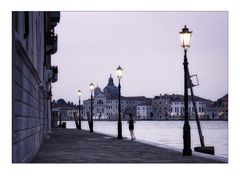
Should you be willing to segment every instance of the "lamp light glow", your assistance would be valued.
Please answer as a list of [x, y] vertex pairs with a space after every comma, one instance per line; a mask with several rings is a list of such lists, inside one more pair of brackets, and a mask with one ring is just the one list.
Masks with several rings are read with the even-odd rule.
[[116, 72], [118, 79], [121, 79], [122, 78], [123, 70], [120, 66], [120, 64], [116, 70]]
[[81, 90], [78, 90], [77, 94], [80, 98], [82, 94]]
[[190, 43], [192, 32], [193, 31], [189, 31], [189, 30], [186, 26], [185, 24], [185, 26], [180, 33], [181, 46], [185, 49], [189, 48], [190, 47]]
[[95, 85], [92, 83], [89, 85], [90, 91], [93, 91], [95, 89]]

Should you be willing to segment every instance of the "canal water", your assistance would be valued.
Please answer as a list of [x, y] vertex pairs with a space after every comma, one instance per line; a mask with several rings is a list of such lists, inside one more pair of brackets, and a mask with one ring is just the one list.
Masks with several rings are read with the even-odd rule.
[[[183, 149], [183, 127], [184, 121], [136, 121], [134, 130], [136, 138], [139, 139], [156, 143], [167, 145], [176, 148]], [[215, 155], [223, 157], [228, 158], [228, 121], [201, 121], [202, 132], [204, 137], [204, 141], [206, 146], [214, 146], [215, 150]], [[113, 135], [117, 136], [117, 121], [94, 121], [94, 132], [98, 132], [106, 134]], [[191, 131], [191, 143], [192, 151], [194, 147], [200, 146], [200, 142], [196, 122], [194, 121], [190, 121]], [[122, 133], [123, 137], [131, 138], [129, 133], [127, 121], [122, 121]], [[74, 121], [67, 121], [67, 128], [76, 128]], [[88, 124], [86, 121], [82, 121], [82, 129], [89, 130]]]

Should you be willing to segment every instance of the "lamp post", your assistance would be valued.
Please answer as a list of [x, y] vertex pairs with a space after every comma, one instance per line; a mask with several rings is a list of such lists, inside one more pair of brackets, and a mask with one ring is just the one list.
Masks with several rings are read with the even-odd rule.
[[89, 87], [91, 92], [91, 100], [90, 104], [91, 102], [90, 108], [91, 106], [91, 110], [90, 123], [90, 132], [93, 132], [93, 106], [92, 108], [93, 104], [93, 93], [95, 86], [92, 82]]
[[82, 93], [79, 89], [77, 93], [77, 94], [79, 98], [79, 124], [78, 129], [81, 130], [81, 111], [80, 110], [81, 100], [80, 100]]
[[187, 50], [190, 46], [190, 42], [192, 31], [188, 31], [190, 30], [185, 26], [180, 33], [181, 45], [184, 49], [184, 63], [183, 61], [184, 69], [184, 114], [185, 112], [184, 119], [183, 136], [184, 144], [183, 155], [187, 156], [191, 156], [192, 155], [191, 144], [191, 138], [189, 121], [188, 112], [188, 67], [187, 54]]
[[118, 97], [119, 95], [118, 100], [118, 139], [122, 139], [122, 129], [121, 114], [121, 89], [120, 80], [122, 77], [123, 70], [120, 66], [120, 64], [116, 70], [117, 76], [117, 77], [119, 81], [118, 88]]

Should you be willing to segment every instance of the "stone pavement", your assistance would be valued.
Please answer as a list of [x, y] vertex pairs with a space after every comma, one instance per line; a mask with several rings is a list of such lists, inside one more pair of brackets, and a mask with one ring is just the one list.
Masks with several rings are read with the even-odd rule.
[[132, 141], [128, 139], [120, 140], [114, 137], [101, 134], [97, 133], [90, 133], [89, 131], [73, 129], [53, 129], [53, 134], [52, 132], [51, 138], [47, 139], [40, 149], [38, 153], [32, 162], [35, 163], [224, 163], [224, 161], [218, 159], [213, 157], [208, 158], [194, 155], [192, 156], [183, 156], [181, 152], [176, 151], [169, 149], [165, 147], [158, 147], [136, 141]]

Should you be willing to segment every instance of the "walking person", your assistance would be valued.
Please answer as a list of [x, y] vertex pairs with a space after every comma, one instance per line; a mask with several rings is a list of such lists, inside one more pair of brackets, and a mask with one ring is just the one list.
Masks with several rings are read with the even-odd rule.
[[131, 113], [129, 113], [129, 120], [128, 121], [129, 127], [131, 138], [131, 140], [136, 140], [136, 138], [134, 134], [134, 124], [135, 122]]

